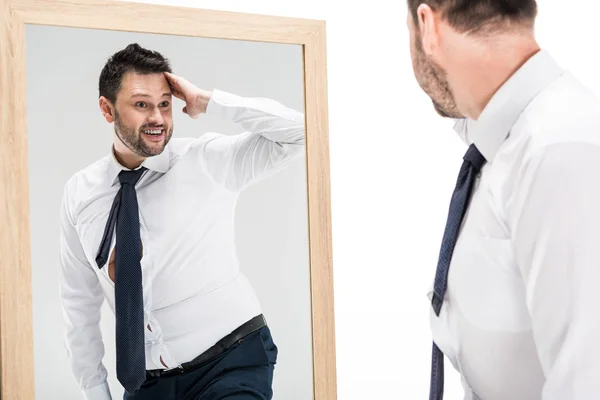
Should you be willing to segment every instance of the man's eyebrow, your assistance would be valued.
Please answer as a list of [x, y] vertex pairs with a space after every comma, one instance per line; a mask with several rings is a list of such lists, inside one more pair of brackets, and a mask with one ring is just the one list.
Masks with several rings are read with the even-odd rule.
[[[133, 97], [151, 97], [151, 95], [143, 93], [134, 93], [130, 96]], [[162, 97], [169, 96], [173, 95], [172, 94], [171, 92], [166, 92], [162, 94]]]

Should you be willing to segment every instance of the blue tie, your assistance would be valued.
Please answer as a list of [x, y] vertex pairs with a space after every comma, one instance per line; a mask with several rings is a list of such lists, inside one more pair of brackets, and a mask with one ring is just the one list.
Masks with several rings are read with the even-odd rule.
[[[473, 143], [468, 149], [463, 158], [464, 162], [461, 167], [451, 201], [436, 271], [432, 304], [435, 313], [439, 316], [446, 290], [450, 262], [463, 218], [467, 209], [476, 177], [486, 161]], [[444, 387], [444, 356], [440, 349], [433, 342], [430, 390], [429, 400], [442, 400]]]
[[100, 269], [107, 262], [113, 231], [116, 225], [115, 269], [116, 362], [117, 378], [127, 392], [132, 393], [140, 387], [146, 378], [143, 296], [141, 265], [141, 243], [137, 196], [135, 186], [146, 168], [142, 168], [132, 171], [121, 171], [119, 175], [121, 186], [113, 202], [100, 247], [96, 260]]

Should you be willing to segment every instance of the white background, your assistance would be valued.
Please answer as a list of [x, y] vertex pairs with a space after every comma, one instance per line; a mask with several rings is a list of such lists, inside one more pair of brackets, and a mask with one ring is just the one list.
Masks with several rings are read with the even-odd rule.
[[[447, 122], [436, 116], [429, 100], [415, 83], [410, 61], [406, 23], [406, 4], [404, 0], [339, 1], [335, 0], [166, 0], [146, 1], [154, 3], [327, 20], [327, 31], [334, 260], [336, 315], [338, 395], [339, 400], [427, 399], [431, 338], [428, 323], [428, 304], [425, 294], [433, 276], [449, 199], [465, 148]], [[600, 64], [597, 60], [600, 4], [590, 0], [571, 2], [556, 0], [539, 0], [538, 41], [560, 62], [600, 95]], [[448, 372], [446, 400], [461, 400], [462, 392], [456, 376]]]
[[[98, 107], [98, 76], [108, 56], [134, 42], [161, 53], [170, 59], [173, 72], [206, 89], [216, 88], [243, 96], [271, 98], [299, 111], [303, 111], [302, 46], [121, 32], [39, 26], [26, 26], [30, 200], [31, 208], [33, 311], [36, 400], [76, 400], [82, 397], [71, 372], [64, 348], [58, 290], [57, 267], [60, 200], [65, 182], [74, 172], [109, 154], [114, 128], [105, 121]], [[279, 351], [274, 382], [274, 400], [303, 400], [309, 398], [312, 387], [311, 332], [305, 161], [302, 157], [284, 170], [247, 188], [240, 196], [236, 216], [236, 242], [241, 269], [256, 291]], [[204, 115], [195, 121], [180, 111], [185, 104], [179, 99], [173, 99], [174, 137], [196, 137], [208, 131], [232, 134], [242, 132], [242, 127], [216, 115]], [[105, 345], [104, 363], [109, 375], [109, 384], [114, 400], [122, 398], [123, 389], [116, 379], [114, 317], [105, 301], [102, 311], [101, 328]]]

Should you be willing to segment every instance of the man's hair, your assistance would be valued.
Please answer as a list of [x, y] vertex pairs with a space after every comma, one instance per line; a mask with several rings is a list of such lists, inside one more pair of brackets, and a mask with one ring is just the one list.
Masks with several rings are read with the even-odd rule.
[[417, 10], [420, 5], [424, 3], [428, 5], [435, 11], [439, 11], [442, 17], [448, 24], [461, 33], [472, 33], [491, 34], [513, 25], [532, 27], [537, 14], [537, 7], [536, 0], [407, 0], [409, 9], [415, 23], [418, 27], [418, 19]]
[[164, 57], [158, 52], [149, 50], [142, 47], [136, 43], [132, 43], [125, 48], [113, 54], [107, 61], [101, 72], [99, 79], [99, 96], [104, 96], [114, 105], [120, 88], [122, 80], [124, 75], [129, 72], [133, 72], [139, 74], [151, 74], [167, 72], [172, 72], [169, 60]]

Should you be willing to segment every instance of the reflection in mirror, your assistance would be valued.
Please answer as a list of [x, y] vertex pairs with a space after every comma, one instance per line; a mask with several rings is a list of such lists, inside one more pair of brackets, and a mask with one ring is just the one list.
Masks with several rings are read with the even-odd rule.
[[[27, 93], [35, 378], [36, 400], [93, 399], [219, 398], [238, 393], [237, 399], [312, 399], [311, 309], [304, 138], [302, 46], [30, 25], [26, 26]], [[123, 387], [132, 388], [129, 397]], [[173, 75], [162, 73], [170, 67]]]

